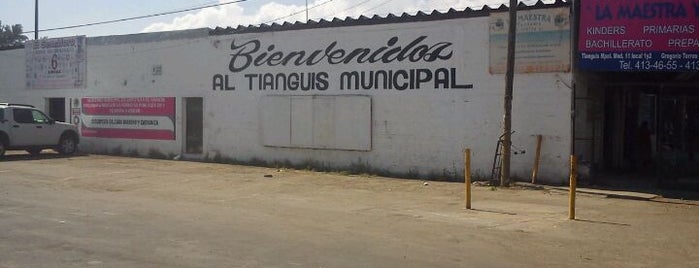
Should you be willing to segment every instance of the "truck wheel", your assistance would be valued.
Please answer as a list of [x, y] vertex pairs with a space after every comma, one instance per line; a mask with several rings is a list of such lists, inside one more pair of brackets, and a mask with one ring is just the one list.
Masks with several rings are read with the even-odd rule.
[[75, 138], [71, 136], [67, 135], [63, 137], [62, 137], [59, 143], [57, 150], [60, 154], [69, 155], [75, 153], [77, 150], [77, 142]]
[[0, 140], [0, 157], [1, 159], [4, 155], [6, 151], [6, 145], [4, 141]]

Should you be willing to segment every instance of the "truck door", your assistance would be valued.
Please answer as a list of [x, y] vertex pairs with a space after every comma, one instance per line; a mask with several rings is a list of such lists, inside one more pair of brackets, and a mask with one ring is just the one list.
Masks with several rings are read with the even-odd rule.
[[12, 123], [10, 127], [10, 142], [11, 146], [22, 146], [30, 144], [32, 135], [36, 132], [36, 129], [30, 109], [18, 108], [14, 108], [12, 111], [12, 117], [10, 121]]
[[33, 109], [19, 108], [13, 108], [12, 116], [13, 122], [11, 126], [10, 142], [12, 146], [45, 145], [50, 145], [58, 143], [58, 137], [53, 138], [55, 130], [53, 125], [49, 123], [49, 119], [41, 112]]

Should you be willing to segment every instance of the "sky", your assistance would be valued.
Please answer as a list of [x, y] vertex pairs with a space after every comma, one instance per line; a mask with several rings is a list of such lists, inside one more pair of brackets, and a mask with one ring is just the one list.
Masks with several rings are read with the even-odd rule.
[[[207, 27], [211, 28], [244, 25], [251, 25], [302, 21], [306, 21], [306, 1], [308, 5], [308, 19], [313, 20], [351, 17], [380, 15], [409, 13], [413, 14], [419, 11], [430, 12], [434, 10], [445, 11], [451, 8], [462, 10], [468, 7], [480, 9], [485, 5], [496, 7], [502, 4], [508, 4], [510, 0], [250, 0], [182, 13], [107, 24], [52, 31], [41, 31], [47, 29], [85, 24], [147, 15], [192, 8], [221, 3], [234, 2], [230, 0], [39, 0], [39, 37], [60, 37], [80, 35], [95, 36], [102, 36], [188, 29]], [[12, 24], [21, 24], [26, 32], [34, 30], [34, 1], [26, 0], [3, 0], [0, 6], [0, 19], [3, 25]], [[537, 0], [523, 0], [524, 4], [534, 4]], [[31, 39], [35, 38], [33, 33], [25, 33]], [[554, 0], [544, 0], [548, 4]]]

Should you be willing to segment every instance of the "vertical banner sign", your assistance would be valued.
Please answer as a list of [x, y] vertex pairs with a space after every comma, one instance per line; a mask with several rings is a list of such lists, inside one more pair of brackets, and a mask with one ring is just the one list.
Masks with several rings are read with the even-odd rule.
[[[526, 10], [517, 12], [517, 18], [515, 62], [515, 73], [567, 72], [571, 70], [570, 33], [570, 13], [568, 8], [552, 8], [548, 9]], [[489, 20], [490, 46], [490, 66], [489, 70], [491, 74], [502, 74], [506, 72], [509, 16], [507, 12], [491, 13]]]
[[71, 112], [70, 111], [71, 117], [71, 123], [77, 126], [79, 125], [80, 121], [81, 110], [80, 105], [80, 100], [77, 98], [71, 100], [70, 106]]
[[595, 71], [655, 71], [686, 72], [699, 71], [699, 35], [697, 31], [699, 27], [699, 0], [674, 0], [670, 1], [650, 0], [581, 0], [579, 39], [579, 61], [581, 69]]
[[175, 140], [175, 97], [138, 97], [136, 98], [82, 98], [81, 132], [84, 137], [112, 138], [168, 140]]
[[27, 89], [81, 88], [86, 86], [86, 36], [76, 36], [74, 37], [44, 39], [28, 41], [25, 46], [26, 76]]

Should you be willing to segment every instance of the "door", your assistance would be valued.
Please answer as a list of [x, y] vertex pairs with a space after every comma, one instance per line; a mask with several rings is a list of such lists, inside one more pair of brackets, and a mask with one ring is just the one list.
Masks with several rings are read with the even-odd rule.
[[605, 106], [605, 112], [604, 127], [605, 131], [603, 144], [605, 145], [603, 151], [605, 162], [604, 168], [612, 170], [620, 170], [623, 166], [624, 139], [625, 127], [625, 116], [624, 107], [626, 106], [625, 91], [623, 88], [617, 88], [611, 87], [606, 89]]
[[197, 97], [190, 98], [185, 98], [185, 121], [185, 153], [199, 154], [203, 152], [203, 98]]
[[48, 109], [49, 117], [57, 121], [66, 122], [66, 118], [65, 114], [66, 108], [65, 102], [65, 98], [49, 98], [48, 101], [49, 105]]
[[13, 146], [19, 146], [50, 145], [57, 144], [58, 140], [55, 125], [50, 123], [48, 117], [38, 110], [22, 108], [13, 108], [13, 117], [14, 123], [11, 129], [11, 137], [10, 141]]
[[658, 131], [658, 147], [662, 153], [677, 151], [681, 151], [683, 143], [682, 130], [682, 124], [684, 116], [684, 110], [682, 98], [678, 96], [664, 96], [660, 102], [660, 109], [661, 107]]

